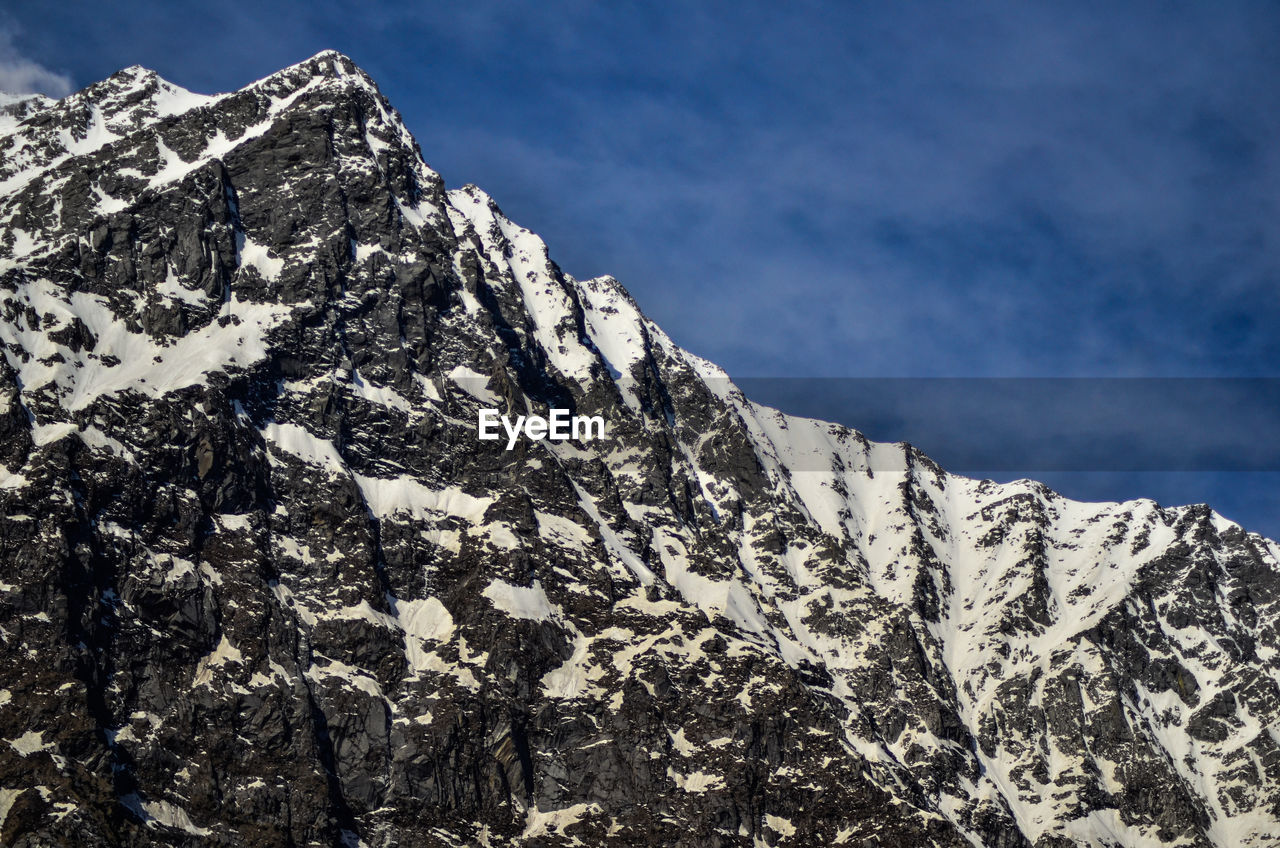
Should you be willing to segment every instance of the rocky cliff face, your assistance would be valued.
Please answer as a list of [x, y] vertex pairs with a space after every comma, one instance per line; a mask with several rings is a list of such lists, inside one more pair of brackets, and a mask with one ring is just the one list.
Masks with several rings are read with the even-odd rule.
[[[855, 431], [754, 406], [712, 365], [674, 346], [613, 279], [573, 280], [478, 188], [447, 191], [374, 83], [345, 57], [328, 52], [230, 95], [197, 97], [135, 67], [55, 103], [38, 97], [0, 105], [0, 842], [6, 845], [447, 846], [1255, 846], [1280, 844], [1280, 547], [1197, 507], [1072, 503], [1032, 482], [998, 485], [948, 475], [909, 446], [870, 443]], [[604, 440], [478, 441], [480, 407], [524, 415], [561, 407], [606, 419]]]

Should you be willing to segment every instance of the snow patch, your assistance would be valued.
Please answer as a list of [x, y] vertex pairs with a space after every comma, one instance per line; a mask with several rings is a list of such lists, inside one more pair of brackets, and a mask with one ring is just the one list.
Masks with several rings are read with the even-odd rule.
[[539, 621], [550, 620], [554, 614], [553, 609], [540, 583], [536, 580], [531, 587], [514, 586], [500, 580], [493, 580], [481, 594], [490, 600], [497, 609], [512, 617]]

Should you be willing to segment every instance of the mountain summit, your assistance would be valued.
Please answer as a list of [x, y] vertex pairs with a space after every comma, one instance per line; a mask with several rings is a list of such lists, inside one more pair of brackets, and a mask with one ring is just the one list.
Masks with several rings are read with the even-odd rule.
[[[1001, 485], [949, 475], [908, 445], [875, 444], [847, 429], [754, 405], [713, 365], [676, 347], [611, 277], [576, 281], [476, 187], [448, 191], [377, 87], [349, 58], [329, 51], [228, 95], [198, 96], [133, 67], [57, 102], [37, 97], [0, 104], [0, 821], [2, 845], [449, 846], [1262, 846], [1280, 843], [1280, 547], [1199, 507], [1075, 503], [1029, 481]], [[565, 409], [606, 422], [603, 439], [481, 441], [476, 423], [483, 408], [514, 417]]]

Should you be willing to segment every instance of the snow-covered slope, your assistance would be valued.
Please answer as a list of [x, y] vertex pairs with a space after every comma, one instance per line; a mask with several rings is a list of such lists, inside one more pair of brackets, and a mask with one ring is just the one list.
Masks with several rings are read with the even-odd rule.
[[[545, 245], [473, 186], [447, 192], [375, 84], [346, 57], [327, 52], [228, 95], [196, 96], [135, 67], [64, 99], [0, 103], [0, 652], [0, 843], [302, 845], [1270, 845], [1280, 833], [1279, 549], [1200, 507], [1071, 503], [1032, 481], [1002, 485], [950, 476], [908, 445], [873, 444], [854, 431], [754, 405], [713, 365], [675, 346], [612, 277], [576, 281], [551, 262]], [[504, 444], [476, 439], [477, 410], [491, 405], [513, 415], [567, 408], [607, 420], [605, 440]]]

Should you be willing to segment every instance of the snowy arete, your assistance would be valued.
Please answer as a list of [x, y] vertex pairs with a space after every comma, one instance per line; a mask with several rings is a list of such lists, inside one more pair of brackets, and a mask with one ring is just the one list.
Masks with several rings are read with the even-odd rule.
[[[675, 346], [611, 277], [576, 280], [476, 187], [447, 190], [376, 85], [345, 56], [326, 52], [231, 94], [196, 96], [135, 67], [60, 100], [8, 98], [0, 110], [0, 845], [117, 846], [1038, 846], [1263, 846], [1280, 844], [1280, 548], [1201, 507], [1073, 503], [1028, 480], [1004, 485], [951, 476], [907, 444], [876, 444], [841, 426], [789, 416], [751, 402], [713, 365]], [[585, 438], [537, 438], [527, 423], [558, 409], [602, 423]], [[488, 409], [529, 437], [478, 439]]]

